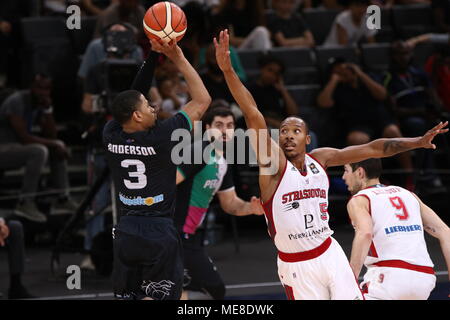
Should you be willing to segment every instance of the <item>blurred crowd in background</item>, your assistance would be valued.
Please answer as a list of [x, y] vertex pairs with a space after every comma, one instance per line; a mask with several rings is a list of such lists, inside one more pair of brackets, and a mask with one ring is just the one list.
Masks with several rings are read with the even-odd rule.
[[[188, 21], [188, 29], [180, 45], [188, 59], [198, 70], [213, 100], [211, 107], [229, 107], [236, 115], [238, 127], [245, 128], [245, 124], [215, 60], [213, 37], [226, 28], [230, 31], [231, 55], [233, 66], [254, 97], [270, 128], [278, 128], [284, 118], [291, 115], [301, 116], [310, 124], [312, 139], [311, 149], [322, 146], [346, 147], [383, 137], [420, 136], [437, 123], [450, 118], [450, 0], [298, 0], [179, 0], [174, 2], [184, 10]], [[102, 125], [110, 118], [108, 107], [116, 94], [129, 87], [140, 65], [152, 50], [141, 26], [147, 8], [159, 1], [133, 0], [1, 0], [0, 9], [0, 209], [41, 226], [30, 242], [44, 242], [42, 233], [52, 240], [65, 219], [77, 209], [76, 193], [82, 196], [106, 167], [101, 138]], [[385, 167], [393, 173], [388, 179], [422, 195], [447, 194], [449, 185], [450, 154], [446, 137], [438, 137], [439, 151], [422, 150], [403, 154], [386, 162]], [[172, 117], [189, 99], [186, 84], [172, 62], [161, 57], [149, 95], [152, 104], [158, 107], [160, 120]], [[95, 235], [104, 229], [111, 207], [109, 184], [105, 182], [87, 211], [83, 248], [89, 253]], [[257, 168], [237, 165], [234, 169], [237, 188], [242, 197], [256, 194]], [[373, 4], [381, 7], [381, 29], [368, 29], [367, 7]], [[67, 28], [67, 7], [77, 5], [81, 10], [81, 29]], [[346, 195], [345, 187], [338, 175], [331, 174], [331, 195]]]

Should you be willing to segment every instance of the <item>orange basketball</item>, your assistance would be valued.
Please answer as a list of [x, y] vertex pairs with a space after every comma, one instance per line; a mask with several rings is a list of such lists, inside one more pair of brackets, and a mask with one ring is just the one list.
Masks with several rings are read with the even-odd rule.
[[144, 30], [148, 38], [162, 41], [163, 42], [169, 42], [173, 39], [180, 41], [183, 37], [187, 28], [187, 20], [185, 14], [181, 8], [175, 4], [167, 1], [163, 1], [155, 4], [148, 9], [144, 17], [143, 24]]

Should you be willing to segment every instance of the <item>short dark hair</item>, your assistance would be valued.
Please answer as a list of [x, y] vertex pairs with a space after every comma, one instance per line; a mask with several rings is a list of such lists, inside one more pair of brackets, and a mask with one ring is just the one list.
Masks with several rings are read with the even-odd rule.
[[233, 116], [232, 117], [234, 122], [236, 122], [235, 116], [234, 115], [230, 108], [219, 106], [221, 107], [217, 107], [211, 108], [207, 111], [202, 120], [204, 126], [212, 124], [216, 116], [223, 117]]
[[369, 6], [371, 4], [370, 0], [349, 0], [348, 3], [348, 5], [354, 5]]
[[114, 100], [111, 108], [112, 114], [115, 120], [122, 124], [128, 121], [131, 117], [134, 111], [136, 111], [139, 104], [140, 100], [141, 93], [136, 90], [127, 90], [127, 91], [120, 92]]
[[309, 126], [307, 122], [302, 118], [299, 116], [291, 115], [293, 116], [289, 116], [284, 119], [281, 123], [281, 126], [287, 119], [291, 118], [295, 118], [301, 120], [305, 125], [306, 130], [306, 134], [309, 134]]
[[380, 159], [376, 158], [372, 158], [359, 162], [350, 164], [351, 167], [353, 171], [357, 170], [359, 167], [363, 168], [366, 174], [367, 179], [373, 179], [378, 178], [381, 176], [382, 170], [382, 163]]
[[285, 66], [284, 62], [280, 59], [270, 54], [262, 54], [258, 59], [258, 64], [260, 68], [262, 68], [270, 64], [277, 64], [281, 69], [281, 71], [282, 75], [285, 71]]

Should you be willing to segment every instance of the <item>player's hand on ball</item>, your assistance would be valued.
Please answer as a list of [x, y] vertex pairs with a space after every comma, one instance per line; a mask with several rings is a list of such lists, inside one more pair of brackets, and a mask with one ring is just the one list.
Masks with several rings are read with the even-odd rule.
[[253, 196], [250, 201], [250, 203], [252, 210], [253, 214], [258, 215], [264, 215], [264, 210], [261, 204], [260, 199], [254, 196]]
[[445, 128], [448, 124], [448, 120], [444, 123], [440, 122], [440, 123], [430, 130], [421, 138], [422, 146], [423, 148], [430, 149], [436, 149], [436, 145], [432, 143], [433, 140], [436, 135], [445, 133], [449, 131], [449, 129]]
[[150, 39], [151, 47], [152, 45], [152, 50], [163, 54], [167, 56], [170, 60], [175, 61], [180, 58], [184, 56], [181, 49], [178, 45], [175, 39], [167, 43], [165, 41], [164, 43], [156, 40]]
[[219, 39], [214, 38], [214, 42], [216, 55], [216, 58], [219, 68], [224, 72], [232, 70], [229, 47], [229, 36], [228, 31], [226, 28], [225, 30], [220, 32], [219, 37]]

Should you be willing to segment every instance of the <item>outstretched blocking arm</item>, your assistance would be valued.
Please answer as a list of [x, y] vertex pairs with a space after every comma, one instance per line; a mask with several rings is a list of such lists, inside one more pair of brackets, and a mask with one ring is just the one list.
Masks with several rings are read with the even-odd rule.
[[344, 149], [322, 148], [315, 149], [311, 154], [325, 167], [338, 166], [344, 165], [348, 163], [353, 163], [372, 158], [381, 158], [388, 157], [411, 150], [420, 148], [435, 149], [436, 147], [432, 142], [436, 135], [446, 133], [449, 129], [445, 128], [448, 124], [448, 120], [447, 122], [438, 124], [434, 128], [430, 130], [422, 137], [408, 138], [378, 139], [366, 144], [355, 146], [350, 146]]
[[187, 84], [189, 93], [192, 99], [181, 109], [188, 115], [192, 122], [200, 120], [208, 108], [211, 102], [211, 98], [199, 75], [189, 62], [185, 57], [182, 51], [175, 41], [171, 41], [168, 45], [167, 43], [162, 44], [151, 39], [152, 50], [163, 53], [176, 65], [178, 69], [183, 75]]
[[440, 243], [441, 249], [444, 256], [449, 274], [449, 280], [450, 278], [450, 229], [440, 218], [435, 212], [421, 201], [420, 198], [413, 194], [416, 198], [420, 204], [421, 216], [424, 228], [424, 230], [432, 236], [438, 239]]
[[[250, 135], [250, 141], [255, 152], [261, 169], [262, 184], [267, 185], [270, 176], [278, 176], [280, 172], [283, 172], [286, 162], [284, 155], [277, 144], [270, 137], [264, 117], [258, 109], [255, 101], [252, 95], [242, 83], [232, 67], [230, 59], [229, 42], [228, 30], [220, 32], [219, 41], [214, 37], [217, 62], [223, 73], [228, 86], [235, 100], [241, 109], [248, 128], [253, 130], [254, 135]], [[273, 164], [277, 169], [275, 174], [264, 174], [263, 169], [269, 167], [274, 168]]]
[[347, 205], [347, 210], [355, 230], [355, 235], [353, 240], [350, 261], [350, 265], [354, 273], [356, 278], [358, 278], [367, 255], [373, 238], [373, 223], [370, 215], [369, 200], [362, 196], [358, 196], [352, 198]]

